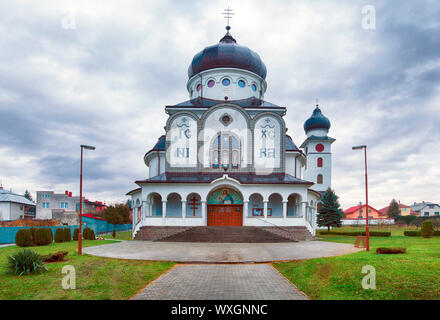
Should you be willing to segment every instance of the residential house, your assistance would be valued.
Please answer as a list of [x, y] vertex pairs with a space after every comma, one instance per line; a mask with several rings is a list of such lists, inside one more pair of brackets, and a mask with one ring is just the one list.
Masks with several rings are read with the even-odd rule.
[[16, 194], [11, 191], [5, 190], [0, 186], [0, 220], [2, 221], [15, 220], [21, 218], [35, 218], [36, 207], [35, 203], [31, 201], [22, 195]]

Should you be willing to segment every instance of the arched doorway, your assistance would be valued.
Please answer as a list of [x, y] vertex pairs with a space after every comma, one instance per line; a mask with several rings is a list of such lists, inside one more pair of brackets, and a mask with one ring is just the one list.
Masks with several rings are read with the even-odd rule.
[[236, 190], [226, 187], [221, 187], [211, 192], [211, 193], [208, 197], [207, 205], [208, 203], [207, 224], [209, 226], [242, 226], [243, 218], [243, 203], [242, 196]]

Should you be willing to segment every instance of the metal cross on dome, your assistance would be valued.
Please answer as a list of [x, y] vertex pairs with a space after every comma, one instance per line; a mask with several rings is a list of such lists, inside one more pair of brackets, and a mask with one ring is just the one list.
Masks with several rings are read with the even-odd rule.
[[232, 12], [233, 10], [229, 8], [229, 5], [228, 8], [223, 11], [226, 11], [221, 14], [225, 15], [224, 18], [228, 19], [227, 22], [227, 28], [229, 27], [230, 29], [230, 19], [232, 19], [234, 14], [236, 14]]

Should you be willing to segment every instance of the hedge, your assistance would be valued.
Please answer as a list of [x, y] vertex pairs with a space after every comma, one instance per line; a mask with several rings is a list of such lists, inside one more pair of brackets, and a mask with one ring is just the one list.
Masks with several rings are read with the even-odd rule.
[[[364, 231], [319, 231], [320, 236], [321, 235], [337, 235], [356, 236], [366, 236], [366, 232]], [[391, 236], [391, 232], [387, 231], [370, 231], [369, 234], [370, 236], [383, 237], [389, 237]]]
[[72, 240], [71, 237], [71, 233], [70, 228], [64, 228], [63, 232], [64, 242], [68, 242]]
[[20, 247], [27, 247], [32, 246], [32, 235], [30, 230], [28, 229], [21, 229], [16, 233], [15, 240], [16, 245]]
[[74, 241], [78, 241], [79, 229], [80, 228], [75, 228], [74, 231], [73, 235], [73, 239]]
[[53, 234], [51, 229], [49, 228], [38, 228], [35, 232], [35, 239], [33, 239], [33, 241], [34, 245], [39, 246], [47, 245], [52, 243], [53, 241]]
[[[416, 236], [421, 236], [421, 232], [420, 230], [416, 231], [418, 230], [406, 230], [405, 232], [404, 230], [404, 235], [407, 236], [413, 237]], [[433, 234], [433, 236], [440, 236], [440, 230], [435, 230]]]
[[57, 228], [55, 234], [55, 241], [56, 243], [60, 243], [64, 241], [64, 233], [63, 228]]

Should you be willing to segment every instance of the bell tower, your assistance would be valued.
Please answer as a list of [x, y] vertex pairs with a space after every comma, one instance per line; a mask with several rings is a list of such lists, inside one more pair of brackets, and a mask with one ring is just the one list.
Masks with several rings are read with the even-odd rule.
[[312, 115], [304, 124], [304, 129], [307, 136], [306, 140], [302, 143], [301, 147], [306, 155], [306, 166], [304, 172], [304, 179], [315, 183], [312, 187], [313, 190], [320, 191], [326, 191], [331, 185], [331, 177], [332, 159], [331, 146], [335, 139], [328, 136], [328, 132], [331, 125], [329, 119], [323, 115], [317, 103]]

